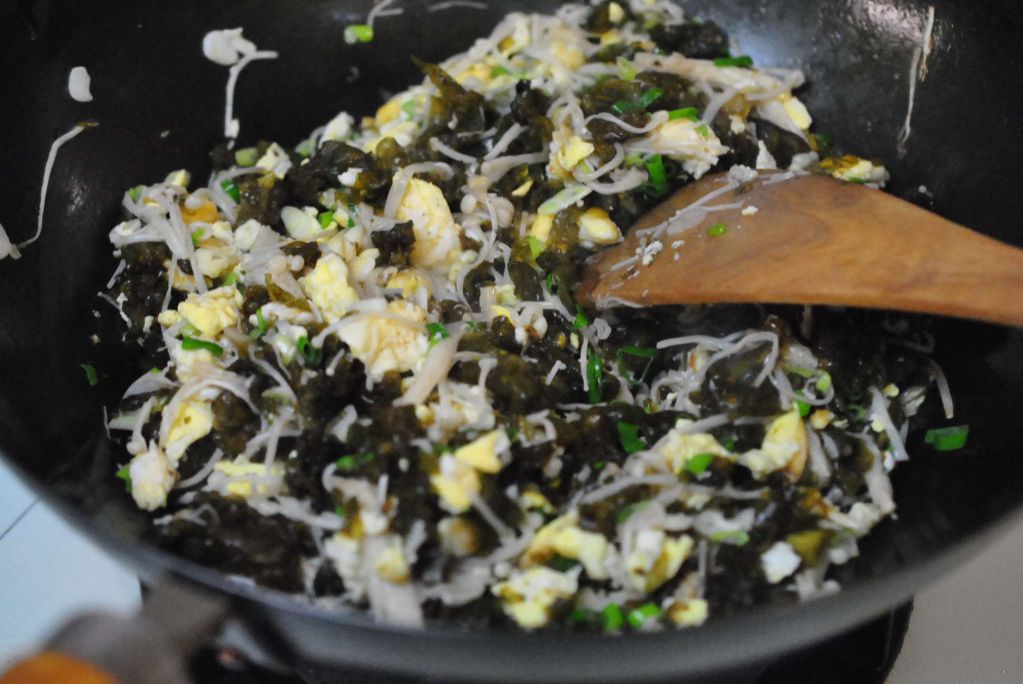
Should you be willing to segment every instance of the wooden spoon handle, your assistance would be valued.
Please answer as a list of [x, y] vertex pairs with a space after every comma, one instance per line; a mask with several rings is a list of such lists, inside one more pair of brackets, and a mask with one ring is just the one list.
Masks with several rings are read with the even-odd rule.
[[[804, 175], [771, 184], [763, 174], [750, 185], [713, 199], [713, 205], [742, 204], [742, 208], [709, 213], [701, 222], [675, 234], [665, 233], [660, 238], [660, 251], [649, 265], [611, 271], [612, 266], [634, 255], [638, 244], [635, 228], [626, 242], [599, 255], [581, 286], [583, 301], [602, 303], [619, 301], [642, 305], [732, 302], [786, 303], [886, 308], [964, 317], [1023, 326], [1023, 251], [983, 236], [883, 192], [821, 176]], [[650, 227], [700, 198], [687, 187], [637, 227]], [[720, 222], [728, 228], [721, 236], [708, 234], [707, 228]], [[757, 207], [754, 215], [742, 215], [747, 207]], [[715, 185], [701, 182], [704, 194]]]

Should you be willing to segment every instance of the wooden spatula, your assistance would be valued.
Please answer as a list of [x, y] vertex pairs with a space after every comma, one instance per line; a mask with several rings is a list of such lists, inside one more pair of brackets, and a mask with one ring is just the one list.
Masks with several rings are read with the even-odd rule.
[[710, 176], [682, 189], [637, 222], [623, 243], [599, 253], [587, 269], [578, 297], [600, 308], [618, 304], [643, 305], [743, 302], [853, 306], [922, 312], [1023, 325], [1023, 250], [1000, 243], [881, 191], [828, 177], [763, 172], [743, 183], [722, 175]]

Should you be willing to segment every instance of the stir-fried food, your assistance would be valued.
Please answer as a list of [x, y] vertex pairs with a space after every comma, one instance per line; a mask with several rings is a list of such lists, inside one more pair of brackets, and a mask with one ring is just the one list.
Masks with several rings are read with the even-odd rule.
[[[857, 540], [895, 509], [888, 471], [906, 457], [905, 434], [937, 372], [911, 331], [882, 317], [830, 311], [747, 308], [584, 309], [573, 296], [581, 266], [593, 252], [620, 241], [634, 220], [673, 189], [713, 171], [731, 171], [722, 187], [734, 188], [764, 169], [829, 174], [851, 182], [884, 184], [884, 167], [853, 156], [833, 156], [794, 91], [804, 82], [800, 71], [756, 68], [748, 57], [730, 55], [728, 39], [715, 24], [691, 22], [667, 2], [623, 1], [563, 8], [554, 16], [511, 14], [469, 50], [440, 64], [418, 63], [425, 78], [362, 119], [343, 112], [293, 150], [272, 142], [214, 152], [215, 170], [205, 188], [183, 171], [125, 193], [126, 219], [109, 233], [122, 263], [106, 295], [118, 306], [153, 367], [130, 386], [109, 427], [127, 434], [122, 476], [137, 506], [153, 513], [152, 537], [165, 548], [229, 573], [322, 605], [364, 608], [383, 620], [414, 625], [430, 619], [613, 631], [693, 626], [751, 603], [805, 598], [837, 589], [827, 570], [857, 555]], [[659, 250], [684, 250], [686, 225], [669, 227], [622, 268], [641, 268]]]

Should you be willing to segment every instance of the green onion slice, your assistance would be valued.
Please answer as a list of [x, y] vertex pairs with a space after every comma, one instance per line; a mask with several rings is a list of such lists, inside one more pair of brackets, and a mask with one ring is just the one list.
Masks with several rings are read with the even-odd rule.
[[258, 325], [255, 329], [250, 332], [250, 338], [256, 340], [263, 336], [266, 333], [270, 326], [269, 322], [263, 317], [262, 310], [262, 306], [257, 310], [256, 314]]
[[737, 67], [748, 68], [753, 65], [752, 57], [745, 55], [734, 56], [718, 58], [714, 60], [714, 65], [720, 67]]
[[609, 604], [602, 610], [601, 615], [605, 631], [611, 632], [619, 630], [624, 624], [625, 620], [623, 612], [621, 608], [618, 604]]
[[623, 56], [619, 56], [616, 61], [616, 64], [620, 78], [627, 81], [634, 80], [637, 74], [637, 69], [630, 61]]
[[743, 546], [748, 543], [750, 539], [748, 533], [742, 530], [727, 530], [716, 532], [710, 535], [709, 539], [714, 542], [731, 544], [737, 546]]
[[116, 477], [125, 481], [125, 487], [126, 491], [130, 493], [132, 491], [130, 470], [130, 465], [125, 465], [116, 472], [115, 475]]
[[240, 190], [236, 184], [229, 180], [225, 180], [221, 182], [221, 187], [230, 198], [236, 203], [240, 202]]
[[427, 328], [430, 345], [432, 347], [440, 341], [450, 337], [450, 333], [444, 325], [440, 323], [427, 323]]
[[373, 28], [364, 24], [357, 24], [347, 26], [344, 31], [344, 41], [349, 44], [362, 43], [367, 43], [372, 41], [374, 36]]
[[318, 221], [322, 229], [327, 229], [334, 220], [334, 216], [333, 211], [326, 211], [318, 213]]
[[338, 470], [347, 471], [351, 471], [357, 468], [368, 464], [374, 460], [375, 455], [372, 451], [359, 454], [354, 454], [343, 456], [336, 461], [336, 466]]
[[590, 321], [582, 308], [577, 305], [577, 314], [573, 322], [573, 327], [577, 330], [581, 330], [590, 325]]
[[646, 91], [634, 101], [634, 107], [645, 109], [647, 108], [662, 98], [664, 94], [663, 89], [655, 87]]
[[527, 241], [530, 251], [531, 258], [535, 261], [546, 249], [546, 244], [541, 240], [533, 236], [528, 236]]
[[297, 348], [307, 365], [316, 366], [322, 361], [323, 353], [322, 349], [315, 347], [306, 335], [303, 335], [297, 339]]
[[699, 475], [705, 472], [713, 462], [716, 456], [711, 453], [700, 453], [692, 456], [685, 465], [685, 470], [692, 475]]
[[695, 107], [687, 107], [669, 111], [669, 120], [687, 119], [693, 121], [699, 121], [699, 110]]
[[84, 372], [89, 385], [92, 386], [96, 386], [98, 383], [98, 375], [95, 367], [90, 364], [80, 364], [80, 365]]
[[654, 603], [646, 603], [628, 612], [627, 622], [635, 629], [640, 629], [647, 621], [659, 619], [663, 611]]
[[966, 443], [969, 432], [969, 425], [960, 425], [928, 430], [925, 434], [924, 442], [939, 451], [955, 451], [964, 447]]
[[191, 337], [186, 335], [182, 337], [182, 349], [189, 351], [200, 350], [205, 350], [210, 352], [214, 355], [219, 357], [223, 355], [224, 351], [223, 347], [216, 343], [211, 341]]
[[721, 223], [717, 223], [707, 229], [706, 234], [712, 237], [719, 237], [724, 235], [728, 232], [728, 228], [725, 224]]
[[617, 425], [620, 441], [625, 451], [630, 454], [640, 451], [646, 448], [646, 443], [639, 435], [639, 427], [635, 424], [623, 421], [619, 421]]
[[660, 154], [655, 154], [648, 158], [644, 164], [648, 174], [648, 182], [645, 193], [653, 197], [663, 197], [668, 191], [668, 185], [667, 176], [663, 159]]
[[255, 165], [260, 157], [258, 151], [254, 146], [237, 150], [234, 155], [236, 163], [240, 166], [245, 167], [250, 167]]

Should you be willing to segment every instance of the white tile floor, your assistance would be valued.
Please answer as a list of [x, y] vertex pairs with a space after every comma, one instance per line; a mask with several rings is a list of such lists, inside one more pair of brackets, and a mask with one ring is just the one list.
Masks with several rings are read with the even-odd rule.
[[[14, 658], [30, 649], [74, 612], [96, 608], [126, 612], [139, 605], [140, 595], [137, 579], [46, 508], [0, 461], [0, 672]], [[922, 593], [916, 603], [906, 644], [888, 684], [1009, 684], [1023, 681], [1023, 591], [1023, 523], [979, 557]]]
[[140, 588], [136, 578], [42, 504], [0, 460], [0, 672], [13, 659], [31, 649], [70, 616], [76, 612], [98, 608], [119, 612], [132, 610], [140, 604]]

